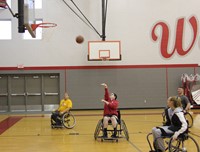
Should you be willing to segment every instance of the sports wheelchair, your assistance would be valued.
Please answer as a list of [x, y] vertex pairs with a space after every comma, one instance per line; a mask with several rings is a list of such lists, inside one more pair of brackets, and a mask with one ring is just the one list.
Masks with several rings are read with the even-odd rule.
[[[124, 120], [121, 119], [121, 115], [119, 110], [117, 111], [118, 113], [118, 118], [117, 122], [118, 120], [117, 131], [117, 138], [110, 138], [112, 137], [104, 138], [102, 137], [103, 133], [103, 119], [100, 119], [97, 124], [94, 134], [94, 139], [97, 140], [98, 138], [102, 140], [100, 141], [103, 142], [105, 140], [115, 140], [117, 143], [119, 138], [125, 138], [128, 142], [129, 138], [129, 135], [128, 130], [124, 121]], [[108, 134], [111, 133], [111, 134], [115, 131], [112, 129], [107, 129]], [[112, 125], [110, 120], [108, 124], [109, 124], [110, 127]]]
[[[157, 152], [156, 144], [158, 139], [163, 138], [165, 146], [165, 151], [174, 152], [200, 152], [199, 146], [198, 144], [193, 137], [192, 137], [187, 133], [186, 133], [179, 135], [179, 136], [176, 141], [172, 139], [172, 135], [165, 136], [157, 138], [153, 141], [153, 147], [150, 142], [150, 137], [152, 134], [153, 133], [149, 133], [147, 136], [147, 140], [150, 148], [150, 151], [148, 152]], [[156, 150], [153, 150], [154, 149]]]
[[73, 114], [69, 111], [67, 112], [64, 113], [64, 114], [57, 116], [57, 118], [60, 122], [61, 125], [56, 125], [53, 119], [51, 117], [51, 127], [52, 129], [57, 128], [61, 128], [66, 127], [64, 128], [72, 129], [76, 124], [76, 120]]

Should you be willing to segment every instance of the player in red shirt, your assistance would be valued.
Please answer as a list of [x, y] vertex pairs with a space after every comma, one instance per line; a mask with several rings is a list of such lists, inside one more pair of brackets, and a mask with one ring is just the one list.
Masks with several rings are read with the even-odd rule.
[[103, 104], [104, 102], [104, 112], [103, 117], [104, 115], [103, 122], [103, 138], [107, 138], [107, 132], [108, 122], [111, 121], [112, 123], [112, 125], [114, 129], [113, 135], [110, 137], [116, 138], [117, 132], [117, 125], [118, 113], [117, 111], [119, 102], [115, 99], [117, 99], [117, 95], [114, 93], [109, 94], [108, 89], [108, 88], [107, 84], [104, 83], [100, 85], [104, 86], [105, 90], [105, 94], [104, 99], [102, 99]]

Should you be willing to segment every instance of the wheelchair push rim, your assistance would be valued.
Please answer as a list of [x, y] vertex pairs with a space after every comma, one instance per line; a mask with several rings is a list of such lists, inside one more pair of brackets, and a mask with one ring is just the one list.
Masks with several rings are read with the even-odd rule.
[[122, 130], [124, 134], [127, 141], [129, 140], [129, 135], [127, 127], [124, 121], [125, 120], [121, 120]]
[[180, 138], [176, 140], [174, 140], [171, 138], [169, 142], [169, 152], [200, 152], [199, 146], [195, 139], [189, 135], [187, 135], [187, 139], [182, 139]]
[[76, 120], [74, 116], [74, 115], [69, 112], [70, 113], [66, 113], [64, 114], [62, 119], [64, 127], [70, 129], [72, 129], [76, 124]]
[[193, 125], [193, 119], [192, 115], [188, 112], [187, 112], [184, 114], [186, 119], [188, 122], [188, 126], [190, 129]]
[[99, 120], [99, 121], [96, 127], [94, 134], [94, 138], [96, 141], [101, 130], [103, 125], [102, 120]]

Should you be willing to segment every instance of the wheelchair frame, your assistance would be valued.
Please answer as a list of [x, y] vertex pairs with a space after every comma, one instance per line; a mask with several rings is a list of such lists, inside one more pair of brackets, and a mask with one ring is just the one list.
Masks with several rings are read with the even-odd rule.
[[62, 126], [60, 126], [55, 125], [52, 123], [52, 119], [51, 122], [51, 126], [53, 129], [56, 128], [61, 128], [63, 126], [64, 127], [68, 129], [70, 129], [74, 128], [74, 127], [76, 124], [76, 120], [74, 116], [71, 112], [72, 111], [67, 111], [69, 112], [65, 112], [61, 117], [60, 115], [60, 119]]
[[[118, 115], [119, 113], [118, 118], [117, 133], [117, 138], [104, 138], [101, 136], [99, 136], [100, 132], [103, 132], [103, 119], [100, 119], [97, 124], [94, 134], [94, 139], [97, 140], [98, 138], [102, 140], [100, 141], [107, 140], [116, 140], [117, 143], [119, 138], [125, 138], [128, 142], [129, 138], [129, 135], [127, 127], [124, 121], [124, 120], [121, 119], [120, 111], [118, 111]], [[109, 134], [109, 132], [113, 133], [115, 131], [112, 129], [108, 129], [107, 131]], [[109, 125], [112, 125], [110, 122]], [[122, 133], [123, 131], [124, 135]]]
[[[169, 139], [168, 141], [164, 141], [167, 146], [165, 149], [166, 152], [168, 150], [170, 152], [187, 152], [187, 146], [186, 148], [184, 143], [185, 141], [190, 139], [196, 146], [196, 150], [198, 151], [192, 151], [195, 152], [200, 152], [199, 146], [195, 139], [192, 137], [187, 133], [183, 134], [180, 136], [178, 138], [175, 142], [177, 143], [175, 144], [173, 144], [174, 140], [173, 140], [172, 136], [165, 136], [156, 138], [153, 142], [153, 147], [150, 142], [149, 136], [153, 134], [151, 133], [150, 132], [147, 136], [147, 141], [149, 145], [150, 149], [150, 152], [152, 152], [154, 147], [155, 151], [157, 150], [156, 148], [156, 144], [157, 140], [161, 138], [165, 139]], [[182, 147], [179, 146], [182, 145]]]

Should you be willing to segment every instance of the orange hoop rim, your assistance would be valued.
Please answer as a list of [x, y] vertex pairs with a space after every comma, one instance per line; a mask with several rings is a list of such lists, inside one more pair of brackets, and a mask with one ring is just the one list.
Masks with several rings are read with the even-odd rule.
[[41, 23], [37, 24], [31, 24], [31, 27], [34, 32], [38, 27], [43, 28], [50, 28], [55, 27], [58, 25], [55, 23]]
[[109, 59], [109, 57], [101, 57], [101, 60], [104, 61], [108, 61]]

